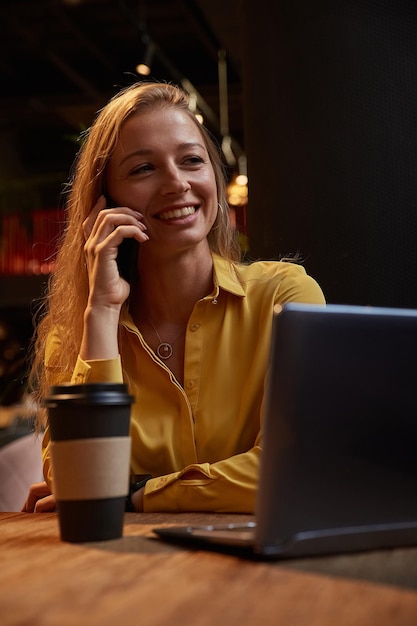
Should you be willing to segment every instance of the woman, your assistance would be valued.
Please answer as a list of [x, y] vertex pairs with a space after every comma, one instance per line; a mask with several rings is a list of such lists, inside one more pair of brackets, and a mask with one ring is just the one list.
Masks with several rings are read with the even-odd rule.
[[[149, 473], [153, 477], [131, 497], [135, 511], [212, 511], [253, 512], [261, 446], [261, 415], [274, 305], [289, 302], [324, 303], [323, 291], [301, 266], [283, 262], [239, 263], [239, 251], [229, 223], [222, 163], [217, 149], [188, 106], [188, 96], [180, 89], [169, 84], [139, 83], [120, 91], [97, 116], [78, 155], [68, 197], [68, 222], [49, 290], [48, 312], [38, 326], [34, 375], [39, 377], [39, 398], [44, 397], [50, 385], [69, 380], [75, 382], [126, 381], [136, 399], [131, 416], [132, 473]], [[32, 487], [23, 511], [46, 511], [54, 508], [48, 427], [43, 442], [44, 482]], [[132, 245], [131, 266], [119, 271], [118, 249]]]

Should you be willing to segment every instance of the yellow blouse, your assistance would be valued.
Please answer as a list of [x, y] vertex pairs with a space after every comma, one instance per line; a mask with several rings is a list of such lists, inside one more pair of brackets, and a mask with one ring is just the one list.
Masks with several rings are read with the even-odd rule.
[[[262, 437], [261, 421], [265, 379], [269, 356], [269, 349], [274, 305], [295, 302], [324, 304], [322, 289], [298, 264], [274, 261], [261, 261], [246, 265], [235, 265], [213, 254], [214, 270], [214, 290], [210, 295], [197, 302], [188, 322], [186, 334], [183, 388], [177, 381], [167, 366], [149, 347], [126, 310], [122, 313], [120, 323], [120, 358], [109, 361], [84, 361], [78, 358], [71, 382], [127, 381], [136, 400], [132, 407], [131, 420], [132, 453], [131, 468], [134, 473], [148, 473], [155, 477], [146, 484], [144, 498], [144, 511], [192, 511], [253, 512], [254, 508]], [[43, 458], [45, 479], [52, 485], [48, 427], [43, 438]], [[187, 479], [191, 469], [194, 473]]]

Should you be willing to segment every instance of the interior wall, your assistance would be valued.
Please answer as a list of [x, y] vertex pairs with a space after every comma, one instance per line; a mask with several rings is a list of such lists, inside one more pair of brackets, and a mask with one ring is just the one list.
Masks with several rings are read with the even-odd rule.
[[306, 268], [320, 283], [329, 302], [380, 306], [417, 307], [417, 175], [417, 3], [413, 0], [299, 0], [295, 1], [241, 0], [245, 120], [245, 143], [248, 155], [249, 190], [248, 229], [251, 258], [275, 258], [299, 252]]

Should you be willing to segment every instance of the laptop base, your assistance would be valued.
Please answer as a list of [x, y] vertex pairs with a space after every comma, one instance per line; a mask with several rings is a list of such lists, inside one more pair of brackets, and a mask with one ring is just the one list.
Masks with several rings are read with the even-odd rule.
[[260, 546], [255, 543], [256, 522], [219, 525], [195, 526], [181, 526], [154, 528], [153, 532], [162, 540], [192, 547], [237, 553], [244, 557], [263, 559], [283, 559], [318, 556], [386, 549], [398, 547], [417, 546], [417, 521], [396, 523], [328, 529], [300, 532], [284, 542], [271, 545]]

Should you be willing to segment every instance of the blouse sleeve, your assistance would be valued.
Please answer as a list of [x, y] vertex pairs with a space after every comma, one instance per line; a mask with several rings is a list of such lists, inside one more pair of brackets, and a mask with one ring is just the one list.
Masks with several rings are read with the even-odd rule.
[[247, 452], [211, 464], [207, 463], [191, 465], [180, 471], [149, 480], [146, 485], [143, 499], [145, 511], [169, 511], [173, 512], [188, 511], [209, 511], [222, 512], [253, 513], [255, 506], [255, 499], [259, 469], [259, 460], [261, 451], [260, 434], [255, 446]]

